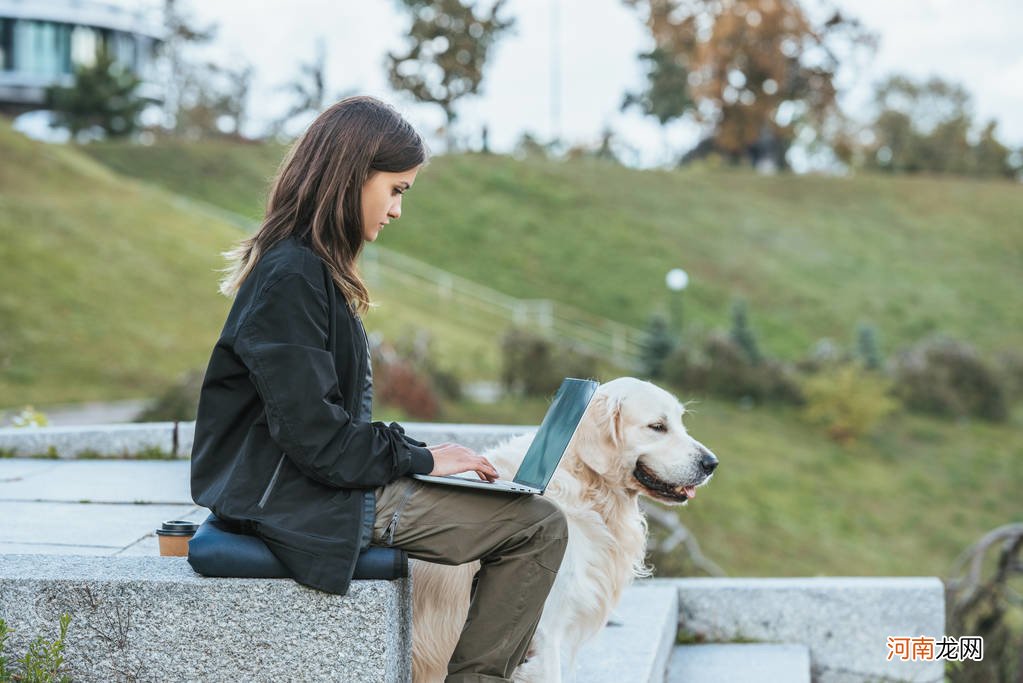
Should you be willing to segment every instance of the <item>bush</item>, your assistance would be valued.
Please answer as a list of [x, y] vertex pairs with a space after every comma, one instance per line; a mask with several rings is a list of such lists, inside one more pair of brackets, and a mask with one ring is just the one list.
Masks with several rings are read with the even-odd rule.
[[[463, 394], [461, 381], [456, 372], [440, 368], [435, 359], [435, 355], [433, 351], [433, 336], [425, 330], [420, 330], [415, 335], [397, 339], [393, 345], [396, 353], [410, 362], [416, 370], [428, 376], [435, 390], [448, 399], [454, 401], [461, 400]], [[380, 343], [375, 335], [371, 335], [371, 346]]]
[[35, 409], [32, 405], [26, 405], [20, 413], [11, 418], [11, 426], [18, 428], [24, 428], [43, 427], [48, 426], [48, 419], [44, 413]]
[[1008, 416], [1007, 387], [969, 344], [946, 338], [935, 338], [924, 341], [900, 355], [895, 364], [895, 393], [910, 410], [944, 416], [963, 417], [971, 416], [993, 421], [1005, 421]]
[[372, 360], [373, 372], [374, 405], [384, 404], [400, 408], [408, 415], [414, 418], [429, 421], [436, 419], [440, 411], [440, 402], [429, 376], [417, 370], [411, 361], [398, 355], [394, 348], [384, 344], [379, 344], [374, 351]]
[[898, 403], [889, 397], [890, 388], [889, 383], [878, 375], [865, 372], [852, 365], [844, 365], [823, 371], [806, 381], [804, 388], [807, 403], [805, 414], [812, 421], [825, 424], [829, 437], [842, 444], [851, 442], [871, 432], [882, 419], [896, 410]]
[[163, 394], [155, 400], [134, 419], [135, 422], [186, 421], [194, 421], [196, 418], [200, 392], [205, 372], [201, 370], [193, 370], [184, 374], [166, 389]]
[[1006, 395], [1009, 400], [1017, 400], [1023, 397], [1023, 353], [1014, 349], [1000, 351], [995, 360], [998, 373], [1004, 379]]
[[36, 683], [70, 683], [71, 679], [64, 671], [64, 657], [63, 653], [67, 632], [71, 617], [66, 613], [61, 615], [59, 622], [59, 635], [53, 642], [47, 641], [41, 634], [29, 643], [26, 653], [20, 658], [13, 660], [9, 659], [4, 653], [7, 639], [12, 631], [4, 620], [0, 619], [0, 683], [17, 682], [22, 681]]
[[761, 359], [756, 365], [749, 358], [746, 351], [730, 337], [712, 334], [704, 343], [700, 357], [683, 349], [678, 349], [665, 360], [664, 373], [666, 381], [687, 391], [701, 391], [724, 398], [749, 399], [763, 402], [774, 401], [799, 405], [804, 401], [801, 388], [792, 371], [779, 361]]
[[589, 378], [596, 375], [597, 358], [591, 354], [574, 346], [559, 343], [522, 328], [510, 328], [502, 337], [500, 342], [502, 358], [501, 383], [508, 393], [529, 396], [549, 396], [555, 392], [565, 377]]

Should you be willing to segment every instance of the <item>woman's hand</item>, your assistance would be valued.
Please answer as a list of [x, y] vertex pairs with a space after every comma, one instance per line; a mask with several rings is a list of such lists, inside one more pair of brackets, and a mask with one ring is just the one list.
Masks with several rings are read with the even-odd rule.
[[445, 443], [428, 447], [434, 458], [434, 468], [429, 474], [439, 476], [450, 475], [473, 471], [482, 479], [492, 482], [498, 479], [498, 473], [496, 469], [486, 458], [461, 445], [449, 443]]

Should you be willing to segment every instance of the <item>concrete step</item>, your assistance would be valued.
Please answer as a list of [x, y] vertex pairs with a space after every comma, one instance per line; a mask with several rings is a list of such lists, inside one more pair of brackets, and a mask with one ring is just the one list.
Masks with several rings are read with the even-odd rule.
[[765, 681], [781, 683], [811, 683], [809, 650], [805, 645], [793, 644], [745, 644], [712, 644], [675, 646], [671, 657], [665, 683], [761, 683]]

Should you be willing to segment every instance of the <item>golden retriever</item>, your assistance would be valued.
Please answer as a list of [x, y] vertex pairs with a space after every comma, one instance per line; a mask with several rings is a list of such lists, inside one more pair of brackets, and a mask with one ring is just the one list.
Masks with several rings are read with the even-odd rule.
[[[561, 680], [563, 650], [570, 670], [579, 647], [602, 629], [623, 591], [634, 577], [650, 574], [644, 563], [647, 532], [646, 521], [638, 505], [639, 494], [670, 504], [682, 504], [696, 496], [695, 488], [708, 482], [718, 462], [713, 453], [688, 435], [681, 420], [685, 409], [673, 395], [648, 382], [626, 376], [600, 385], [545, 494], [564, 509], [569, 525], [569, 540], [565, 556], [524, 662], [515, 671], [514, 681], [554, 683]], [[413, 565], [413, 679], [418, 683], [442, 681], [468, 612], [471, 584], [479, 562], [451, 567], [414, 560]], [[524, 434], [483, 452], [504, 478], [513, 476], [533, 436]]]

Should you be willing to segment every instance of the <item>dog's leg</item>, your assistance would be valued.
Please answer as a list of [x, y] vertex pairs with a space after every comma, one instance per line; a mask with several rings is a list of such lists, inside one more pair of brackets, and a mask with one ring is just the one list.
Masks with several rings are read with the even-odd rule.
[[447, 566], [414, 560], [410, 563], [413, 582], [413, 680], [417, 683], [442, 683], [447, 674], [447, 666], [461, 633], [468, 611], [472, 579], [479, 567], [478, 562], [455, 566]]
[[561, 683], [562, 679], [561, 670], [560, 643], [548, 634], [544, 633], [538, 628], [531, 645], [531, 654], [527, 660], [517, 668], [512, 679], [517, 683]]

